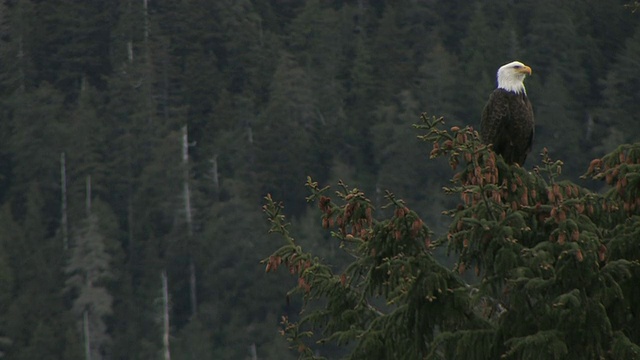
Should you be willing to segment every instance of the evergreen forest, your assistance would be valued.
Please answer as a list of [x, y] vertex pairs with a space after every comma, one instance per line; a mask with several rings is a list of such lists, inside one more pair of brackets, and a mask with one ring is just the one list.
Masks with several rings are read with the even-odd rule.
[[[114, 1], [4, 0], [0, 6], [0, 357], [8, 359], [276, 359], [315, 358], [550, 359], [639, 358], [638, 219], [638, 189], [640, 152], [640, 137], [640, 10], [627, 0], [399, 0], [118, 0]], [[474, 138], [484, 104], [496, 85], [495, 74], [500, 65], [519, 59], [534, 70], [524, 82], [536, 116], [535, 144], [523, 168], [509, 167]], [[501, 316], [509, 306], [529, 308], [532, 318]], [[434, 285], [415, 287], [425, 273], [414, 269], [430, 269]], [[500, 249], [479, 243], [496, 234], [504, 237]], [[504, 299], [504, 289], [530, 295]], [[305, 332], [306, 323], [321, 328], [324, 332]], [[483, 286], [470, 289], [479, 278]]]

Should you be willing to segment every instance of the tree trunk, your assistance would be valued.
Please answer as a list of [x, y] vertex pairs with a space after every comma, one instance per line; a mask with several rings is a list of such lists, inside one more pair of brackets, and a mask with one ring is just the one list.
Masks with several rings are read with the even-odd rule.
[[147, 120], [148, 124], [152, 124], [154, 111], [152, 90], [153, 78], [153, 71], [151, 47], [149, 41], [149, 23], [148, 0], [143, 0], [143, 33], [144, 55], [145, 64], [144, 64], [142, 81], [144, 98], [146, 102]]
[[85, 360], [91, 360], [91, 351], [90, 336], [89, 327], [88, 314], [88, 310], [85, 309], [83, 315], [83, 328], [84, 342]]
[[145, 50], [148, 51], [148, 43], [149, 33], [148, 12], [148, 0], [143, 0], [143, 4], [144, 20], [143, 18], [144, 24], [144, 40]]
[[253, 133], [251, 125], [247, 126], [247, 139], [249, 143], [249, 144], [253, 144]]
[[192, 254], [189, 254], [189, 261], [190, 281], [189, 280], [190, 287], [190, 298], [191, 302], [192, 316], [195, 317], [197, 310], [197, 304], [196, 281], [196, 275], [194, 259]]
[[196, 316], [197, 311], [196, 274], [194, 261], [192, 251], [193, 226], [192, 221], [192, 209], [190, 201], [189, 172], [189, 160], [188, 149], [189, 145], [188, 138], [188, 129], [186, 125], [182, 127], [183, 135], [182, 143], [183, 167], [183, 175], [184, 201], [187, 232], [187, 245], [189, 260], [189, 269], [190, 277], [189, 281], [190, 287], [190, 297], [192, 316]]
[[91, 212], [91, 199], [92, 195], [91, 182], [91, 175], [87, 175], [86, 180], [86, 192], [85, 205], [85, 209], [87, 217], [89, 217]]
[[67, 194], [66, 171], [66, 159], [65, 154], [63, 151], [60, 156], [61, 190], [61, 229], [63, 240], [63, 249], [66, 251], [69, 247], [68, 221], [67, 204]]
[[163, 348], [164, 360], [170, 360], [170, 350], [169, 335], [170, 331], [169, 312], [169, 304], [168, 283], [167, 279], [166, 270], [161, 273], [162, 282], [163, 302]]
[[19, 70], [19, 89], [23, 92], [24, 92], [26, 88], [25, 83], [25, 79], [24, 62], [25, 53], [24, 52], [24, 46], [23, 37], [22, 33], [20, 33], [18, 43], [18, 55], [17, 55], [19, 63], [18, 72]]
[[183, 135], [182, 143], [183, 177], [183, 188], [184, 202], [186, 218], [187, 234], [190, 239], [193, 231], [192, 228], [192, 212], [190, 200], [189, 173], [188, 163], [189, 159], [188, 150], [189, 145], [188, 140], [188, 132], [186, 124], [182, 129]]
[[219, 192], [219, 183], [218, 162], [218, 154], [215, 154], [210, 161], [212, 165], [212, 175], [211, 173], [213, 183], [216, 200], [218, 200]]

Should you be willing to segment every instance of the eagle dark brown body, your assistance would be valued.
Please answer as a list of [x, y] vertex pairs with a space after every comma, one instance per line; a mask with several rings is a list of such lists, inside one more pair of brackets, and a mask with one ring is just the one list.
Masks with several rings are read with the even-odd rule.
[[534, 117], [531, 104], [524, 90], [516, 93], [502, 88], [497, 88], [492, 93], [482, 113], [480, 134], [482, 141], [486, 144], [493, 144], [493, 149], [496, 153], [501, 155], [508, 164], [516, 163], [522, 166], [531, 150], [534, 133]]

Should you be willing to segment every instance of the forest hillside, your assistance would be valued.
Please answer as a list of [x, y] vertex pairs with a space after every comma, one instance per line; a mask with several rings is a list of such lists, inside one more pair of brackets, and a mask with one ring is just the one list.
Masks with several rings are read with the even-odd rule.
[[[406, 201], [435, 233], [443, 233], [449, 224], [441, 212], [452, 204], [441, 190], [450, 177], [447, 161], [428, 161], [430, 148], [420, 141], [413, 127], [422, 112], [446, 118], [447, 124], [478, 126], [481, 109], [494, 86], [497, 67], [517, 59], [532, 67], [533, 75], [525, 81], [536, 117], [536, 137], [526, 168], [541, 164], [541, 149], [547, 148], [552, 158], [565, 160], [563, 175], [575, 180], [585, 172], [591, 160], [640, 138], [640, 17], [621, 0], [424, 1], [166, 0], [74, 1], [7, 0], [0, 2], [0, 351], [6, 359], [157, 359], [170, 348], [172, 359], [286, 359], [295, 357], [278, 333], [280, 316], [299, 312], [300, 300], [287, 299], [284, 288], [296, 283], [284, 274], [266, 275], [261, 261], [276, 248], [261, 210], [265, 194], [284, 202], [284, 211], [303, 232], [306, 247], [340, 265], [347, 261], [327, 239], [305, 201], [307, 175], [323, 184], [341, 180], [365, 190], [377, 210], [387, 189]], [[582, 179], [581, 185], [597, 191], [600, 183]]]

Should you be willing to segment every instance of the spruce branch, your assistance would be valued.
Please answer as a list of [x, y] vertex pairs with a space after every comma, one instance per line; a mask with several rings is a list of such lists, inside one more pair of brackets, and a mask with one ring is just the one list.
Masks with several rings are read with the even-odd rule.
[[[454, 175], [444, 193], [461, 196], [461, 204], [445, 213], [453, 218], [448, 232], [433, 243], [429, 239], [432, 234], [415, 212], [388, 190], [385, 194], [388, 219], [373, 219], [371, 201], [359, 190], [339, 181], [337, 191], [328, 197], [327, 190], [308, 178], [307, 185], [312, 192], [307, 201], [317, 201], [322, 217], [322, 224], [351, 256], [352, 261], [342, 274], [334, 274], [331, 268], [296, 245], [278, 205], [268, 198], [265, 211], [270, 219], [271, 231], [284, 236], [286, 244], [265, 260], [269, 271], [283, 264], [300, 280], [290, 293], [304, 297], [304, 317], [289, 330], [291, 344], [305, 354], [311, 335], [318, 343], [333, 342], [339, 344], [354, 342], [349, 358], [424, 358], [533, 359], [564, 358], [570, 353], [578, 358], [625, 358], [636, 349], [638, 326], [626, 317], [627, 309], [637, 310], [634, 277], [640, 270], [640, 250], [636, 247], [640, 231], [632, 203], [638, 203], [640, 183], [640, 146], [624, 146], [592, 163], [586, 174], [597, 180], [604, 180], [612, 187], [604, 196], [560, 179], [563, 162], [551, 159], [545, 148], [542, 165], [529, 172], [518, 166], [508, 166], [487, 146], [481, 143], [472, 128], [455, 126], [443, 131], [444, 119], [422, 115], [423, 124], [415, 127], [428, 131], [420, 139], [433, 142], [431, 157], [447, 156]], [[459, 260], [453, 271], [435, 261], [430, 251], [446, 242]], [[474, 264], [479, 281], [478, 285], [467, 285], [458, 275]], [[320, 300], [318, 309], [308, 306], [311, 300]], [[487, 343], [482, 349], [472, 344]], [[322, 328], [322, 336], [314, 333]]]

